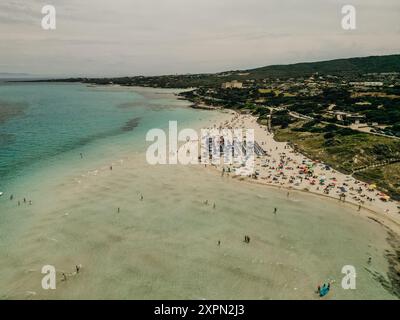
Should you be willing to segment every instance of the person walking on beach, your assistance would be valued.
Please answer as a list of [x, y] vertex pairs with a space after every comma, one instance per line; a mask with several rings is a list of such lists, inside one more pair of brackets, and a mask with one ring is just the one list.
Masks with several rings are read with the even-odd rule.
[[277, 212], [277, 208], [274, 208], [274, 213], [276, 216]]
[[362, 210], [361, 209], [361, 205], [359, 203], [358, 207], [358, 211]]
[[142, 194], [140, 196], [140, 201], [143, 201], [144, 198]]
[[118, 206], [117, 212], [120, 213], [120, 208]]
[[76, 273], [78, 274], [80, 270], [80, 265], [76, 265]]
[[111, 167], [110, 165], [110, 171], [114, 170], [113, 169], [112, 165]]

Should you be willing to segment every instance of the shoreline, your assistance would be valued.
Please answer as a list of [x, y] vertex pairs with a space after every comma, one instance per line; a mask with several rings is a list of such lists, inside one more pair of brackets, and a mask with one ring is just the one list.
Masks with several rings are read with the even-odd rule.
[[[353, 201], [340, 201], [338, 197], [311, 190], [304, 190], [304, 188], [298, 188], [290, 186], [279, 185], [260, 180], [242, 176], [232, 176], [232, 178], [240, 181], [274, 188], [287, 191], [295, 191], [300, 192], [324, 199], [328, 199], [348, 205], [357, 210], [354, 212], [369, 218], [365, 212], [363, 215], [362, 211], [368, 212], [376, 217], [379, 222], [400, 236], [400, 216], [396, 218], [388, 216], [388, 213], [381, 212], [377, 206], [368, 207], [362, 204], [359, 212], [357, 208], [360, 204]], [[218, 107], [210, 106], [200, 103], [194, 103], [186, 99], [180, 95], [180, 92], [189, 90], [176, 88], [172, 89], [168, 88], [156, 88], [136, 86], [125, 86], [117, 84], [107, 85], [96, 85], [94, 86], [102, 87], [106, 86], [111, 87], [130, 88], [147, 91], [151, 91], [159, 89], [169, 91], [168, 93], [175, 97], [178, 100], [187, 102], [189, 108], [196, 110], [211, 111], [215, 114], [237, 117], [243, 119], [249, 117], [254, 124], [260, 127], [264, 130], [267, 127], [257, 122], [257, 117], [247, 114], [242, 114], [235, 110]], [[222, 121], [226, 124], [229, 120], [215, 116], [211, 123], [217, 127]], [[277, 144], [286, 144], [290, 150], [294, 150], [287, 141], [283, 142], [276, 141], [272, 132], [272, 140]], [[304, 154], [298, 151], [295, 152], [310, 161], [314, 161]], [[349, 176], [335, 169], [334, 172], [345, 177]], [[399, 202], [395, 200], [389, 200], [397, 206], [400, 206]], [[218, 167], [213, 165], [214, 169], [218, 171]], [[355, 180], [365, 183], [351, 176]], [[400, 214], [400, 210], [399, 208], [396, 214]], [[249, 126], [249, 130], [253, 127]], [[257, 142], [257, 134], [255, 139]]]
[[[388, 264], [389, 268], [385, 276], [370, 270], [370, 272], [375, 281], [379, 282], [383, 287], [395, 297], [400, 298], [400, 223], [396, 216], [390, 216], [388, 212], [383, 212], [376, 206], [366, 207], [352, 201], [343, 201], [328, 194], [321, 193], [294, 187], [270, 183], [249, 177], [237, 175], [228, 176], [229, 179], [236, 180], [240, 183], [244, 183], [263, 186], [269, 188], [279, 189], [280, 192], [287, 192], [289, 198], [292, 191], [300, 195], [306, 194], [322, 201], [329, 201], [333, 204], [341, 205], [355, 210], [351, 212], [352, 215], [371, 220], [380, 226], [386, 234], [386, 239], [388, 247], [383, 254]], [[212, 171], [218, 172], [221, 169], [216, 165], [209, 165]], [[395, 200], [391, 200], [394, 204], [399, 210], [399, 202]], [[338, 175], [347, 176], [336, 170]], [[300, 153], [304, 158], [309, 159], [308, 157]], [[263, 126], [256, 121], [257, 125], [263, 127]], [[283, 143], [287, 144], [287, 142], [278, 142], [274, 140], [277, 143]], [[236, 116], [241, 116], [236, 111]], [[356, 178], [352, 177], [355, 181], [359, 181]], [[255, 141], [259, 142], [256, 136]], [[225, 176], [223, 172], [222, 177]]]
[[[398, 235], [400, 235], [400, 221], [398, 217], [389, 215], [389, 212], [382, 212], [382, 208], [375, 203], [369, 203], [369, 206], [352, 201], [347, 199], [344, 201], [339, 200], [339, 198], [332, 195], [303, 188], [298, 188], [280, 184], [280, 185], [261, 180], [259, 178], [255, 179], [250, 177], [231, 174], [231, 178], [243, 182], [271, 187], [289, 192], [295, 191], [317, 197], [321, 199], [329, 199], [333, 201], [339, 202], [357, 210], [354, 212], [367, 218], [375, 219], [384, 226], [395, 232]], [[235, 115], [235, 117], [242, 118], [250, 117], [256, 124], [262, 128], [266, 128], [266, 127], [258, 123], [256, 117], [245, 114], [241, 114], [234, 110], [220, 109], [216, 110], [220, 112], [228, 112]], [[221, 171], [221, 165], [207, 165], [216, 171]], [[335, 174], [343, 178], [349, 176], [334, 169]], [[275, 140], [272, 133], [271, 137], [276, 144], [286, 144], [290, 148], [287, 142], [279, 142]], [[305, 155], [297, 151], [296, 153], [310, 161], [314, 161]], [[400, 206], [400, 204], [395, 200], [389, 200], [395, 206]], [[353, 180], [360, 181], [359, 180], [351, 176]], [[259, 140], [256, 134], [255, 141]], [[365, 184], [367, 183], [361, 181], [360, 182]], [[367, 214], [374, 215], [371, 217]], [[360, 210], [356, 209], [360, 206]], [[218, 125], [218, 122], [213, 124]], [[217, 118], [215, 122], [219, 121]]]
[[[225, 115], [229, 117], [233, 115], [241, 119], [250, 118], [253, 123], [264, 130], [267, 127], [257, 122], [257, 117], [247, 114], [242, 114], [235, 110], [218, 107], [210, 106], [200, 103], [194, 103], [181, 96], [179, 93], [190, 90], [186, 88], [164, 88], [140, 86], [126, 86], [118, 84], [94, 84], [93, 87], [108, 87], [121, 88], [125, 89], [130, 88], [138, 90], [148, 91], [161, 90], [178, 100], [187, 102], [189, 108], [201, 111], [211, 111], [215, 114], [224, 115], [223, 117], [214, 116], [214, 119], [210, 121], [217, 127], [223, 121], [230, 124], [228, 120], [225, 119]], [[287, 191], [297, 191], [324, 199], [324, 198], [334, 200], [337, 202], [340, 198], [327, 194], [310, 190], [303, 190], [306, 188], [298, 188], [290, 186], [279, 185], [258, 179], [254, 179], [247, 177], [239, 176], [240, 181], [250, 183], [272, 187]], [[382, 212], [378, 207], [380, 206], [368, 206], [361, 204], [360, 211], [355, 212], [360, 214], [362, 211], [366, 211], [380, 219], [379, 221], [388, 228], [396, 230], [396, 234], [400, 235], [400, 217], [391, 217], [388, 213]], [[346, 201], [340, 201], [342, 203], [357, 209], [360, 204], [346, 199]], [[275, 144], [286, 144], [289, 150], [294, 150], [287, 141], [283, 142], [276, 141], [272, 132], [271, 137]], [[298, 151], [294, 151], [299, 155], [310, 161], [314, 161], [304, 154]], [[349, 177], [346, 174], [334, 169], [334, 171], [338, 176]], [[400, 206], [400, 202], [393, 200], [389, 200], [396, 206]], [[367, 184], [367, 183], [350, 176], [355, 180]], [[400, 210], [399, 208], [395, 214], [400, 214]], [[255, 134], [255, 141], [259, 140]], [[252, 126], [248, 126], [248, 129], [252, 129]], [[263, 144], [259, 143], [260, 147]], [[216, 171], [219, 168], [215, 167]], [[378, 189], [374, 191], [379, 191]]]
[[[239, 182], [244, 183], [258, 185], [283, 191], [292, 192], [309, 195], [313, 197], [319, 198], [321, 200], [326, 199], [330, 201], [338, 203], [348, 207], [357, 208], [357, 204], [351, 202], [345, 201], [347, 202], [339, 201], [338, 199], [331, 196], [314, 192], [272, 184], [268, 183], [264, 183], [257, 180], [245, 177], [233, 176], [230, 178]], [[365, 207], [362, 207], [360, 211], [355, 210], [354, 215], [361, 216], [367, 218], [380, 219], [375, 222], [378, 222], [392, 231], [395, 231], [392, 229], [397, 229], [396, 233], [400, 235], [400, 223], [394, 220], [389, 217], [383, 215], [377, 211], [373, 209]], [[368, 216], [368, 212], [369, 213], [377, 216], [373, 217]], [[217, 171], [217, 168], [213, 167], [213, 170]], [[385, 223], [389, 221], [391, 223]]]
[[[97, 295], [114, 298], [119, 296], [119, 288], [106, 295], [97, 288], [94, 270], [100, 272], [97, 277], [115, 270], [115, 265], [108, 265], [104, 257], [110, 242], [125, 250], [112, 252], [122, 260], [118, 266], [139, 267], [149, 271], [143, 278], [152, 279], [154, 257], [164, 257], [163, 250], [168, 253], [168, 246], [177, 249], [171, 251], [176, 256], [165, 256], [166, 267], [176, 267], [175, 261], [191, 261], [184, 269], [196, 271], [200, 261], [199, 271], [209, 272], [210, 262], [221, 261], [221, 250], [223, 250], [223, 264], [212, 267], [212, 271], [221, 270], [220, 278], [225, 277], [227, 285], [221, 289], [222, 297], [236, 297], [230, 290], [237, 270], [244, 272], [241, 282], [249, 287], [246, 292], [237, 294], [259, 299], [268, 297], [296, 299], [300, 296], [306, 299], [313, 299], [311, 284], [326, 278], [339, 279], [340, 271], [332, 272], [330, 259], [326, 259], [317, 252], [308, 256], [322, 260], [323, 267], [303, 276], [298, 273], [304, 265], [296, 259], [308, 255], [307, 227], [301, 226], [307, 220], [308, 212], [312, 218], [322, 216], [323, 220], [314, 220], [319, 237], [312, 240], [316, 247], [320, 246], [319, 238], [330, 237], [323, 230], [343, 231], [343, 237], [336, 235], [330, 247], [339, 253], [344, 238], [348, 237], [361, 245], [362, 253], [353, 248], [345, 250], [344, 255], [355, 256], [360, 266], [365, 266], [364, 254], [370, 254], [367, 242], [375, 242], [380, 251], [372, 252], [379, 274], [386, 278], [387, 271], [384, 250], [392, 251], [380, 224], [374, 224], [366, 219], [359, 220], [356, 210], [340, 214], [346, 208], [335, 202], [325, 203], [319, 194], [273, 184], [269, 185], [266, 181], [230, 176], [218, 177], [218, 168], [208, 164], [207, 168], [196, 165], [191, 168], [150, 168], [142, 151], [133, 152], [122, 143], [120, 148], [104, 157], [86, 159], [68, 172], [60, 172], [55, 183], [41, 185], [39, 190], [33, 190], [33, 205], [14, 209], [35, 213], [31, 215], [12, 215], [25, 222], [20, 237], [13, 231], [23, 249], [15, 252], [16, 258], [43, 247], [48, 249], [58, 267], [66, 270], [79, 263], [85, 267], [79, 281], [59, 291], [59, 297], [83, 297], [78, 294]], [[195, 117], [189, 126], [196, 130], [225, 121], [232, 117], [232, 111], [223, 109], [218, 111]], [[272, 211], [275, 204], [282, 213], [282, 221], [294, 222], [289, 226], [283, 222], [283, 229], [291, 232], [276, 231], [272, 218], [263, 220], [258, 212], [265, 204]], [[277, 282], [284, 290], [282, 295], [276, 295], [274, 283], [266, 290], [258, 280], [265, 279], [268, 268], [272, 278], [282, 270], [282, 265], [290, 278], [278, 278]], [[5, 270], [11, 275], [37, 269], [33, 256], [28, 258], [18, 270], [13, 270], [4, 260]], [[10, 284], [10, 297], [26, 297], [25, 283]], [[252, 236], [252, 246], [241, 246], [241, 233]], [[49, 170], [54, 170], [55, 174], [60, 167], [46, 168], [47, 176], [41, 176], [41, 172], [34, 172], [34, 178], [54, 177]], [[218, 202], [216, 211], [202, 204], [202, 198]], [[47, 203], [47, 190], [54, 191], [58, 198], [53, 202]], [[173, 180], [167, 182], [160, 187], [158, 183], [170, 177], [172, 171], [178, 173]], [[372, 293], [382, 289], [371, 281], [371, 297], [381, 297]], [[310, 194], [295, 193], [285, 200], [285, 190], [299, 191]], [[241, 206], [241, 201], [235, 198], [243, 196], [244, 200], [253, 199], [253, 203]], [[206, 281], [204, 296], [217, 297], [209, 289]], [[188, 252], [180, 253], [184, 240], [189, 241]], [[170, 204], [174, 208], [167, 217], [160, 208], [169, 208]], [[191, 192], [186, 183], [179, 187], [181, 181], [189, 181], [194, 187]], [[130, 286], [136, 284], [141, 288], [147, 288], [137, 280], [131, 280]], [[231, 196], [236, 202], [239, 216], [234, 215], [236, 207], [232, 205]], [[86, 224], [93, 224], [96, 228], [86, 232]], [[291, 240], [301, 239], [299, 247], [293, 245]], [[58, 257], [59, 246], [63, 246], [66, 250]], [[176, 218], [183, 218], [184, 224], [175, 224]], [[276, 233], [269, 236], [264, 235], [269, 228]], [[106, 146], [101, 140], [99, 144], [91, 145], [97, 150], [98, 146]], [[318, 209], [333, 208], [320, 215]], [[222, 238], [223, 245], [220, 249], [215, 243]], [[369, 233], [364, 230], [372, 230], [375, 237], [368, 238]], [[291, 285], [301, 289], [297, 293], [290, 289]], [[236, 179], [249, 185], [236, 185]], [[126, 251], [134, 253], [124, 260]], [[342, 292], [339, 298], [352, 297]], [[151, 169], [148, 175], [139, 169]], [[290, 212], [283, 213], [288, 202]], [[138, 198], [143, 191], [145, 202]], [[173, 280], [181, 279], [178, 271]], [[80, 241], [83, 234], [89, 241]], [[351, 230], [356, 230], [357, 236], [353, 237]], [[276, 191], [259, 186], [274, 187]], [[245, 265], [250, 265], [250, 272], [246, 271]], [[260, 291], [259, 296], [254, 289], [255, 285]], [[36, 298], [48, 297], [40, 293]], [[165, 283], [171, 283], [169, 274]], [[140, 291], [141, 295], [146, 296], [147, 291]], [[81, 293], [70, 290], [80, 288]], [[361, 275], [366, 274], [365, 270], [360, 270]], [[398, 245], [398, 236], [393, 241]], [[89, 254], [96, 251], [96, 257]], [[314, 266], [311, 259], [308, 266]], [[126, 269], [116, 269], [122, 273]], [[159, 293], [154, 290], [153, 297]], [[196, 194], [196, 187], [201, 191]], [[106, 244], [103, 248], [98, 243]], [[30, 283], [27, 275], [22, 280], [26, 279]]]

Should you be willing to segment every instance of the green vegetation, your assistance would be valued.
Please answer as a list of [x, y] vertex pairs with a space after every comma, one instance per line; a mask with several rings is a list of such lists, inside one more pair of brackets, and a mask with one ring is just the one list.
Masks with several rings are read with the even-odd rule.
[[292, 64], [288, 65], [279, 65], [269, 66], [245, 71], [250, 73], [251, 78], [264, 78], [268, 77], [279, 78], [288, 78], [309, 76], [315, 73], [324, 74], [353, 76], [357, 74], [391, 72], [395, 70], [400, 70], [400, 55], [389, 55], [385, 56], [375, 56], [359, 58], [339, 59], [328, 61]]
[[379, 188], [386, 190], [396, 200], [400, 201], [400, 163], [395, 163], [383, 167], [375, 168], [360, 172], [354, 175], [359, 179], [370, 183], [374, 183], [379, 186]]
[[[350, 130], [351, 129], [341, 128], [334, 125], [321, 125], [315, 122], [303, 122], [293, 123], [290, 127], [283, 129], [275, 127], [275, 138], [279, 141], [289, 141], [300, 151], [313, 159], [322, 161], [330, 165], [334, 168], [344, 173], [349, 174], [360, 168], [383, 162], [393, 158], [400, 158], [400, 141], [385, 137], [377, 136]], [[400, 179], [400, 164], [395, 163], [386, 166], [359, 172], [355, 175], [360, 179], [371, 183], [373, 182], [377, 184], [395, 198], [400, 199]]]
[[108, 84], [111, 82], [115, 84], [135, 86], [144, 86], [170, 88], [213, 87], [220, 87], [222, 83], [234, 80], [244, 81], [249, 80], [274, 79], [305, 78], [317, 73], [321, 75], [342, 76], [353, 80], [358, 76], [367, 73], [376, 73], [400, 71], [400, 55], [386, 55], [384, 56], [375, 56], [356, 58], [340, 59], [328, 61], [300, 63], [285, 65], [277, 65], [269, 66], [247, 70], [230, 71], [212, 74], [169, 75], [148, 77], [142, 76], [111, 78], [75, 78], [51, 80], [54, 81], [60, 81], [81, 82], [103, 84]]

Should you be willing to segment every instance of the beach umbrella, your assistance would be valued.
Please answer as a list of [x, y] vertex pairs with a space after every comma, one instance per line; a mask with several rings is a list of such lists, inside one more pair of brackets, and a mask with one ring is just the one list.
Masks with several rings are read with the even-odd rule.
[[381, 196], [380, 200], [385, 201], [385, 202], [389, 200], [391, 198], [388, 196]]
[[369, 190], [375, 190], [377, 188], [376, 184], [373, 184], [369, 185]]

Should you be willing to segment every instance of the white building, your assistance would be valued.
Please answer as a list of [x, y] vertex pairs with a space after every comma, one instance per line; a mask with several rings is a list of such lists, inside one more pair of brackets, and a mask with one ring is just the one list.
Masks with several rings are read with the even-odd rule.
[[224, 83], [222, 84], [222, 88], [224, 89], [233, 88], [237, 88], [239, 89], [243, 88], [243, 83], [236, 80], [232, 80], [234, 81]]
[[350, 85], [360, 87], [379, 87], [383, 86], [383, 82], [350, 82]]

